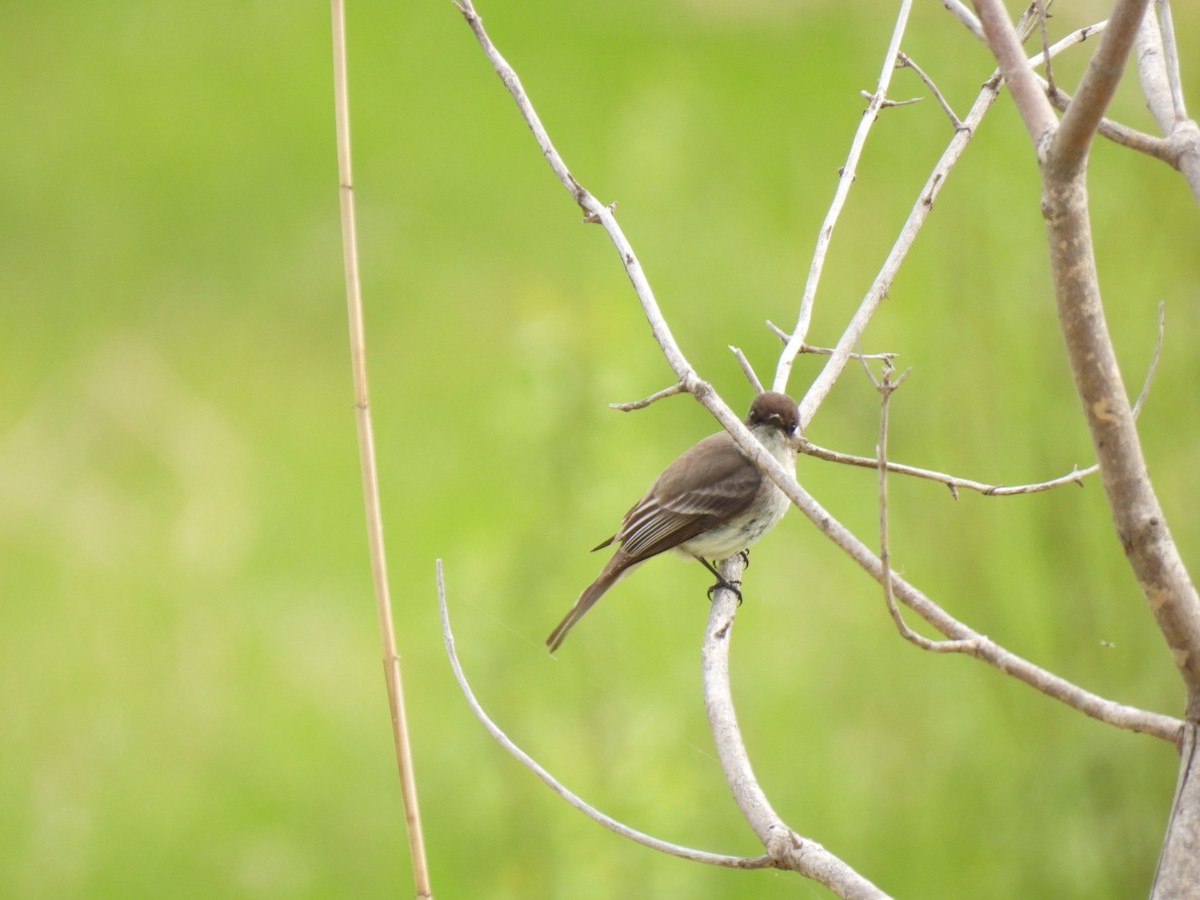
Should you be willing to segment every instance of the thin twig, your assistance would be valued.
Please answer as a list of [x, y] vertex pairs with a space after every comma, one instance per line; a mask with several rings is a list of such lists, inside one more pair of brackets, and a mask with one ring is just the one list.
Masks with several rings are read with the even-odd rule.
[[692, 861], [725, 867], [744, 869], [770, 868], [774, 864], [768, 856], [744, 857], [717, 854], [690, 848], [653, 837], [630, 827], [596, 809], [567, 788], [514, 742], [486, 713], [466, 677], [457, 654], [449, 617], [442, 560], [436, 560], [437, 594], [445, 649], [455, 678], [473, 713], [488, 732], [504, 749], [571, 805], [601, 825], [622, 836], [655, 850]]
[[1049, 66], [1048, 60], [1059, 55], [1067, 49], [1082, 43], [1093, 37], [1103, 33], [1107, 26], [1107, 20], [1103, 20], [1096, 23], [1079, 28], [1065, 36], [1045, 50], [1029, 58], [1030, 67]]
[[[1066, 474], [1041, 482], [1017, 485], [1001, 485], [989, 484], [924, 468], [888, 461], [885, 466], [888, 472], [937, 482], [946, 485], [956, 500], [958, 490], [969, 490], [987, 496], [1009, 496], [1036, 493], [1053, 489], [1069, 484], [1082, 485], [1083, 479], [1095, 473], [1098, 468], [1094, 465], [1081, 469], [1077, 468]], [[799, 452], [821, 459], [835, 463], [877, 470], [879, 466], [879, 459], [839, 452], [816, 445], [806, 438], [798, 440]]]
[[860, 90], [860, 96], [869, 101], [877, 101], [879, 108], [890, 108], [914, 105], [922, 101], [923, 97], [914, 97], [902, 100], [896, 100], [888, 98], [879, 98], [874, 94], [865, 90]]
[[765, 320], [765, 324], [771, 332], [781, 339], [782, 342], [786, 345], [791, 336], [790, 333], [776, 325], [769, 319]]
[[762, 383], [750, 362], [741, 349], [730, 344], [729, 349], [733, 353], [748, 381], [755, 390], [756, 394], [765, 391]]
[[1139, 417], [1150, 390], [1151, 385], [1159, 364], [1165, 337], [1165, 302], [1160, 300], [1157, 309], [1157, 327], [1156, 340], [1149, 367], [1141, 388], [1132, 408], [1132, 415], [1135, 420]]
[[974, 637], [952, 640], [933, 640], [913, 630], [905, 621], [896, 602], [892, 585], [892, 573], [890, 561], [887, 491], [887, 451], [888, 419], [891, 396], [907, 375], [907, 370], [894, 380], [891, 378], [893, 369], [889, 363], [884, 365], [881, 379], [876, 379], [864, 363], [864, 368], [878, 391], [881, 399], [879, 439], [877, 449], [880, 549], [879, 558], [881, 563], [883, 592], [888, 611], [902, 638], [927, 651], [940, 653], [959, 652], [971, 653], [977, 649], [978, 643]]
[[395, 750], [406, 822], [410, 857], [417, 898], [431, 898], [432, 892], [425, 850], [404, 700], [403, 686], [392, 617], [372, 423], [369, 402], [363, 313], [357, 252], [346, 69], [345, 17], [343, 0], [331, 0], [336, 134], [344, 264], [359, 452], [369, 551]]
[[975, 13], [959, 0], [942, 0], [942, 5], [960, 20], [965, 27], [981, 42], [986, 41], [981, 24]]
[[[849, 359], [884, 360], [893, 360], [900, 354], [893, 352], [869, 353], [865, 354], [854, 352], [849, 354]], [[798, 354], [831, 355], [835, 352], [836, 348], [819, 347], [804, 343], [799, 346]], [[764, 323], [776, 336], [786, 343], [791, 335], [769, 320]]]
[[1055, 89], [1055, 82], [1053, 77], [1052, 60], [1047, 24], [1047, 5], [1045, 0], [1036, 0], [1036, 16], [1042, 42], [1045, 78], [1051, 92]]
[[682, 383], [677, 383], [654, 393], [640, 400], [621, 403], [608, 403], [609, 408], [619, 411], [626, 412], [643, 409], [658, 401], [667, 397], [686, 392], [685, 388]]
[[898, 55], [897, 62], [898, 66], [911, 69], [922, 81], [928, 87], [943, 110], [947, 114], [956, 130], [964, 128], [963, 122], [954, 111], [938, 87], [922, 68], [913, 61], [911, 57], [902, 52]]

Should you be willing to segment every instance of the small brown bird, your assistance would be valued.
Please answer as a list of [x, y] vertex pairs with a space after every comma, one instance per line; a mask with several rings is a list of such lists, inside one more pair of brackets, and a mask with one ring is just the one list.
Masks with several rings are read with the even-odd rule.
[[[569, 631], [608, 589], [646, 560], [669, 549], [696, 559], [720, 579], [713, 563], [745, 551], [781, 519], [790, 503], [781, 490], [755, 467], [725, 430], [700, 441], [668, 466], [624, 517], [620, 530], [593, 550], [619, 543], [617, 549], [594, 582], [587, 587], [546, 641], [552, 653], [557, 650]], [[799, 422], [797, 404], [785, 394], [765, 391], [754, 399], [745, 423], [753, 434], [781, 464], [794, 468], [797, 453], [794, 441]]]

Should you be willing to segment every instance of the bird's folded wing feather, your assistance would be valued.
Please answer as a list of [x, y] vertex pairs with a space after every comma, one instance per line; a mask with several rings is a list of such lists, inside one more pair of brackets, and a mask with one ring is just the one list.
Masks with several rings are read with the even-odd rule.
[[[733, 442], [726, 433], [711, 436], [687, 452], [666, 469], [647, 493], [626, 515], [621, 529], [615, 537], [627, 555], [640, 561], [677, 546], [707, 531], [748, 508], [753, 501], [762, 478], [758, 470], [738, 452], [697, 455], [703, 446], [711, 442]], [[697, 459], [709, 461], [698, 469], [695, 463]]]

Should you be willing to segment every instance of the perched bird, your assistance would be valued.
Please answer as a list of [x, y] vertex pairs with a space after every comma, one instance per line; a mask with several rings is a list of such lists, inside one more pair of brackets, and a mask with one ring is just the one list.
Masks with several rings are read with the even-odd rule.
[[[594, 582], [586, 588], [546, 641], [551, 653], [558, 649], [569, 631], [608, 589], [646, 560], [669, 549], [698, 560], [718, 578], [718, 586], [725, 585], [713, 564], [745, 551], [781, 519], [790, 503], [781, 490], [755, 467], [725, 430], [700, 441], [680, 456], [661, 473], [643, 497], [625, 515], [620, 530], [593, 550], [618, 543], [617, 549]], [[796, 457], [795, 437], [799, 422], [797, 405], [789, 396], [776, 392], [763, 392], [754, 399], [745, 423], [764, 448], [784, 466], [794, 469]]]

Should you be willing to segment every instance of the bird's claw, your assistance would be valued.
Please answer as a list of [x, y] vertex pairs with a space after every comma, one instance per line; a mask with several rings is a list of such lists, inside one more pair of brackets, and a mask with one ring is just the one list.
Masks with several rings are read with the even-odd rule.
[[731, 583], [723, 579], [719, 579], [717, 583], [713, 584], [707, 591], [708, 598], [711, 602], [716, 591], [723, 588], [732, 592], [736, 595], [739, 608], [743, 601], [743, 597], [740, 588], [740, 582], [735, 582]]

